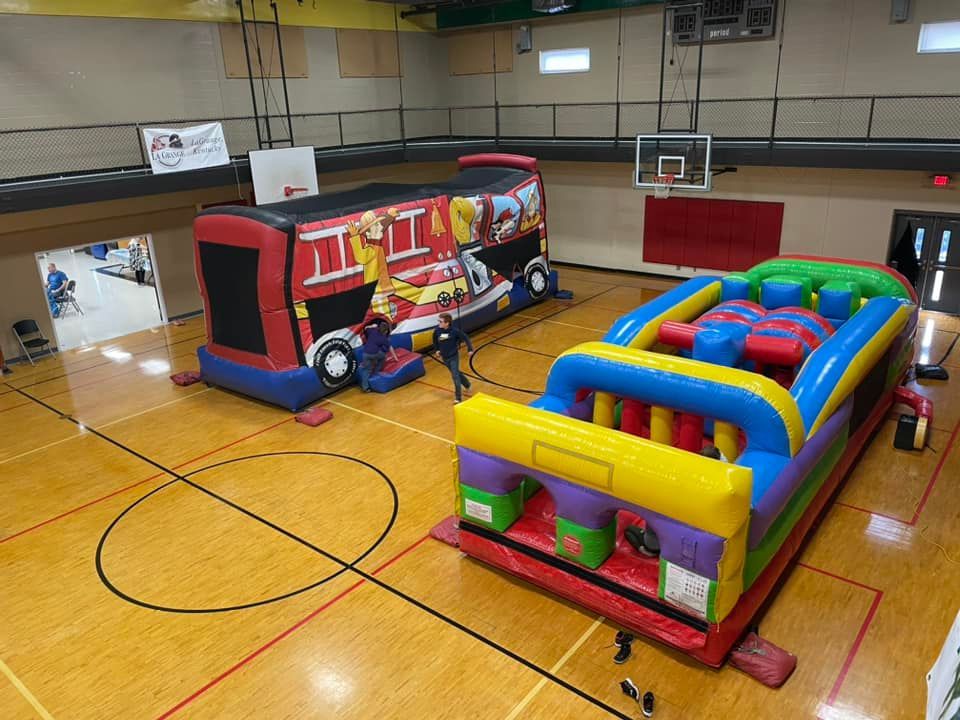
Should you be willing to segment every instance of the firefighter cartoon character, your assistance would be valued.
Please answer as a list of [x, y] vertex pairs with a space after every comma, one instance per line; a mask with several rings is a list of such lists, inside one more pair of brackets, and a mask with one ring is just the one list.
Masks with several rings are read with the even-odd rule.
[[472, 225], [478, 212], [473, 200], [457, 196], [450, 199], [449, 207], [451, 227], [458, 245], [466, 245], [473, 241]]
[[525, 232], [541, 223], [542, 219], [540, 208], [541, 203], [539, 190], [536, 184], [529, 185], [528, 195], [524, 202], [523, 215], [520, 226], [520, 231]]
[[377, 282], [375, 295], [388, 295], [394, 293], [395, 289], [390, 275], [382, 242], [386, 231], [399, 215], [397, 208], [389, 208], [384, 214], [368, 210], [362, 214], [358, 225], [352, 221], [347, 223], [346, 230], [355, 259], [363, 266], [363, 284]]
[[513, 234], [517, 226], [516, 218], [510, 209], [504, 209], [497, 217], [491, 225], [490, 232], [491, 240], [497, 243], [501, 243], [506, 238]]

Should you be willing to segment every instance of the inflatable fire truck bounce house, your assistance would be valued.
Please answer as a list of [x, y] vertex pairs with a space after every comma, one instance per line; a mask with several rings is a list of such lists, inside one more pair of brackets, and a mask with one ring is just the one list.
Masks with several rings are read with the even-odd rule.
[[543, 299], [556, 289], [556, 276], [548, 265], [544, 193], [535, 158], [491, 153], [459, 158], [459, 174], [445, 183], [431, 185], [371, 184], [352, 190], [255, 207], [225, 206], [203, 210], [194, 221], [196, 269], [206, 316], [207, 343], [197, 351], [204, 381], [294, 410], [354, 381], [361, 353], [363, 327], [372, 322], [387, 322], [398, 356], [370, 381], [373, 389], [383, 392], [425, 373], [419, 351], [429, 347], [439, 314], [447, 311], [465, 331]]
[[[711, 666], [720, 666], [775, 586], [820, 513], [894, 402], [911, 404], [917, 414], [914, 448], [923, 448], [931, 411], [929, 403], [900, 386], [912, 359], [918, 314], [917, 295], [904, 277], [884, 266], [836, 259], [790, 256], [771, 259], [743, 273], [692, 279], [620, 318], [600, 342], [581, 343], [559, 356], [550, 369], [544, 395], [526, 406], [480, 394], [455, 407], [455, 486], [459, 510], [459, 546], [463, 552], [600, 613], [627, 628], [667, 644]], [[639, 553], [623, 536], [630, 527], [658, 538], [657, 552]]]

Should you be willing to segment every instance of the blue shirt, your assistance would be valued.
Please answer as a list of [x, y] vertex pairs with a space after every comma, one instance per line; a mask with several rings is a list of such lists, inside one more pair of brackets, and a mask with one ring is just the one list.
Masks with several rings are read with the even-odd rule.
[[50, 290], [57, 290], [69, 280], [67, 276], [62, 270], [57, 270], [56, 272], [48, 273], [47, 280]]
[[473, 352], [473, 346], [468, 336], [460, 330], [452, 326], [445, 328], [436, 327], [433, 332], [433, 343], [444, 360], [448, 360], [458, 355], [460, 343], [462, 342], [466, 344], [469, 351]]
[[381, 332], [377, 326], [368, 326], [365, 330], [365, 341], [363, 347], [363, 352], [366, 356], [368, 354], [387, 353], [390, 347], [390, 342]]

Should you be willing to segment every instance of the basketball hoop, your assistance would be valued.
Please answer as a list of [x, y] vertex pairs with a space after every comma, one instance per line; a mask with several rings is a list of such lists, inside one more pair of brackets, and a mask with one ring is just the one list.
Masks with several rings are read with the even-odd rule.
[[668, 198], [676, 176], [672, 174], [665, 174], [663, 175], [657, 175], [653, 177], [653, 185], [655, 198], [660, 199]]

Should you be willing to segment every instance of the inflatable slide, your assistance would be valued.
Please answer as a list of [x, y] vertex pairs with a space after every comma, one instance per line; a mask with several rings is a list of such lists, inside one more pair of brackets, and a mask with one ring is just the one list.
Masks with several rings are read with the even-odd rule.
[[[911, 361], [918, 312], [916, 295], [907, 281], [888, 267], [839, 259], [784, 256], [763, 263], [744, 273], [691, 279], [620, 318], [601, 341], [581, 344], [560, 355], [551, 366], [544, 395], [526, 406], [480, 394], [456, 407], [455, 466], [461, 551], [601, 613], [625, 627], [676, 648], [711, 666], [720, 666], [772, 590], [818, 516], [899, 394], [899, 386]], [[623, 536], [630, 527], [657, 541], [643, 552]]]
[[429, 347], [439, 314], [448, 311], [466, 331], [543, 299], [556, 289], [556, 277], [548, 265], [544, 193], [535, 158], [514, 155], [488, 154], [460, 157], [458, 175], [445, 183], [420, 185], [374, 183], [351, 190], [256, 207], [220, 206], [201, 211], [194, 222], [196, 270], [206, 315], [207, 344], [198, 351], [204, 381], [295, 410], [355, 380], [364, 325], [383, 321], [391, 328], [390, 340], [398, 355], [372, 387], [380, 391], [423, 374], [422, 359], [415, 352]]

